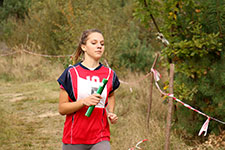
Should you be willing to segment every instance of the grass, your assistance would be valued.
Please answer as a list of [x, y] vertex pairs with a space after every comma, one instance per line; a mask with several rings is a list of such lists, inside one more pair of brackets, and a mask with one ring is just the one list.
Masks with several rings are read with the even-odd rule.
[[[112, 136], [112, 145], [115, 150], [129, 149], [128, 148], [133, 146], [139, 141], [145, 139], [149, 139], [140, 146], [144, 149], [151, 149], [155, 150], [164, 149], [164, 143], [165, 139], [164, 132], [165, 131], [164, 127], [165, 123], [166, 105], [163, 104], [159, 93], [154, 88], [153, 95], [153, 101], [149, 125], [150, 129], [147, 129], [146, 124], [147, 113], [149, 97], [149, 78], [144, 80], [129, 87], [129, 86], [122, 84], [121, 85], [120, 89], [117, 93], [117, 104], [116, 111], [120, 119], [119, 123], [111, 126]], [[180, 140], [172, 135], [171, 140], [171, 149], [185, 149], [187, 146]], [[126, 80], [131, 83], [135, 81], [143, 75], [134, 75], [126, 77]], [[130, 92], [130, 88], [132, 88], [132, 92]], [[172, 143], [180, 143], [178, 145]]]
[[[10, 150], [14, 149], [21, 150], [61, 150], [61, 141], [65, 117], [58, 114], [58, 105], [59, 87], [56, 81], [57, 77], [63, 72], [63, 66], [54, 63], [48, 71], [46, 65], [50, 65], [50, 62], [41, 58], [33, 57], [26, 55], [22, 55], [17, 57], [12, 58], [12, 60], [1, 59], [0, 71], [0, 76], [5, 78], [0, 79], [1, 84], [0, 91], [0, 144], [0, 150]], [[140, 145], [143, 150], [159, 150], [164, 149], [165, 137], [165, 130], [167, 106], [163, 101], [159, 92], [155, 89], [153, 89], [153, 101], [149, 125], [150, 129], [147, 129], [146, 124], [147, 110], [149, 97], [149, 77], [139, 82], [135, 82], [144, 74], [137, 74], [128, 72], [127, 75], [121, 74], [120, 79], [132, 84], [122, 84], [116, 94], [116, 113], [119, 117], [119, 123], [110, 126], [111, 130], [111, 144], [112, 150], [126, 150], [136, 145], [137, 142], [144, 139], [149, 139]], [[181, 149], [188, 150], [194, 149], [199, 150], [210, 149], [209, 144], [197, 145], [193, 147], [186, 145], [183, 138], [175, 132], [171, 132], [171, 150], [176, 149]], [[26, 65], [32, 66], [41, 71], [40, 76], [34, 75], [28, 70], [24, 69]], [[8, 66], [2, 64], [8, 64], [11, 68], [15, 68], [15, 70], [8, 69]], [[221, 150], [221, 147], [217, 147], [216, 150]], [[33, 65], [34, 60], [37, 65]]]
[[[1, 149], [17, 149], [22, 150], [29, 149], [33, 150], [52, 149], [61, 149], [61, 137], [64, 118], [58, 114], [57, 110], [58, 102], [58, 94], [55, 90], [55, 87], [57, 87], [57, 82], [53, 81], [46, 83], [46, 81], [35, 81], [28, 83], [8, 83], [1, 88], [0, 98], [1, 114], [1, 128], [3, 132], [1, 139]], [[47, 88], [41, 90], [42, 87], [47, 84], [52, 85]], [[22, 97], [19, 99], [17, 98]], [[7, 93], [10, 92], [10, 94]]]

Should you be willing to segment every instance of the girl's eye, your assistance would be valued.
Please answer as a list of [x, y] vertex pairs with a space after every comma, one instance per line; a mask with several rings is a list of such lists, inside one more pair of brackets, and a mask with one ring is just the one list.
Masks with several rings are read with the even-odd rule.
[[[91, 42], [92, 45], [95, 45], [99, 42], [96, 41]], [[100, 42], [101, 46], [104, 46], [104, 42]]]

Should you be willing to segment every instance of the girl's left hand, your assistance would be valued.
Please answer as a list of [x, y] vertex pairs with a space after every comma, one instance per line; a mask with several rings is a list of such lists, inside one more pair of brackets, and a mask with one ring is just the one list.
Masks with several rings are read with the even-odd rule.
[[113, 113], [109, 112], [108, 115], [109, 121], [110, 119], [111, 124], [116, 124], [118, 119], [117, 115]]

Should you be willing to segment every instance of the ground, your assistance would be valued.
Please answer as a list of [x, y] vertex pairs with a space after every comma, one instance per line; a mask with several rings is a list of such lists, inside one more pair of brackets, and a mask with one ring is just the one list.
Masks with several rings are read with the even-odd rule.
[[2, 82], [0, 89], [0, 102], [1, 114], [0, 112], [1, 117], [0, 121], [3, 126], [0, 126], [0, 130], [4, 133], [0, 136], [0, 144], [1, 145], [0, 149], [9, 150], [15, 149], [20, 150], [41, 150], [46, 149], [50, 150], [61, 149], [61, 140], [64, 118], [63, 116], [59, 115], [57, 110], [58, 106], [58, 97], [59, 89], [56, 81], [33, 81], [35, 82], [23, 83], [16, 83], [10, 82], [6, 83]]

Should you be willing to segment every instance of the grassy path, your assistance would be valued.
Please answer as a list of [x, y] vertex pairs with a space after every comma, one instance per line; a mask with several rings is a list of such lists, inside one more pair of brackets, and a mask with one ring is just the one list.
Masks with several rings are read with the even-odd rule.
[[[59, 88], [56, 80], [42, 81], [37, 81], [22, 83], [7, 82], [0, 80], [1, 85], [0, 88], [0, 150], [61, 150], [61, 140], [64, 121], [65, 117], [58, 114], [58, 102]], [[149, 139], [149, 141], [140, 146], [144, 149], [149, 149], [156, 150], [163, 149], [164, 145], [164, 128], [165, 116], [162, 110], [166, 110], [166, 105], [163, 105], [161, 100], [156, 99], [161, 97], [154, 90], [154, 105], [150, 122], [150, 130], [145, 129], [145, 121], [147, 106], [146, 104], [147, 100], [148, 88], [134, 87], [132, 94], [129, 90], [126, 85], [121, 85], [120, 89], [117, 94], [117, 104], [116, 111], [120, 121], [115, 125], [111, 125], [111, 144], [112, 150], [126, 150], [137, 142], [143, 139]], [[208, 148], [211, 150], [210, 141], [201, 146], [192, 148], [184, 143], [182, 139], [172, 134], [171, 139], [171, 149], [198, 150], [204, 150]], [[217, 139], [219, 144], [218, 148], [215, 143], [212, 149], [219, 150], [224, 149], [224, 136], [222, 135], [219, 137], [212, 137], [212, 139]]]
[[0, 128], [1, 133], [0, 136], [0, 150], [10, 150], [14, 149], [21, 150], [41, 150], [45, 149], [50, 150], [61, 149], [61, 139], [64, 117], [60, 116], [57, 111], [58, 101], [58, 93], [59, 89], [56, 81], [35, 81], [28, 83], [20, 83], [2, 82], [0, 89], [0, 123], [1, 121]]

